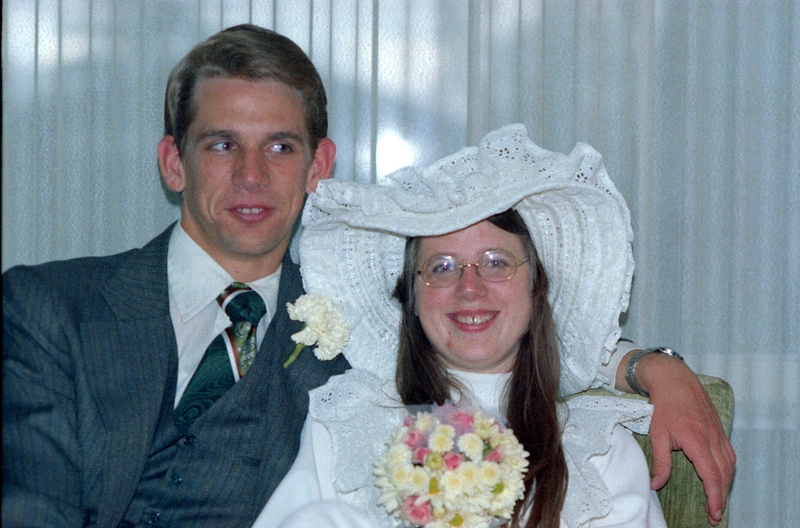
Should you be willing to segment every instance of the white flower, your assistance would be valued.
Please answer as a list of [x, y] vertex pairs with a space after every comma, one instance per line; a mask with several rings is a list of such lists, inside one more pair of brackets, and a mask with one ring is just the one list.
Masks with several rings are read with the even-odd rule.
[[423, 432], [427, 432], [433, 430], [438, 424], [439, 426], [439, 421], [429, 413], [420, 413], [416, 421], [416, 428]]
[[412, 454], [410, 448], [404, 444], [398, 444], [390, 447], [385, 458], [386, 460], [386, 464], [390, 467], [406, 464], [410, 464], [412, 458]]
[[485, 440], [490, 438], [493, 434], [498, 434], [499, 430], [497, 423], [493, 420], [476, 413], [475, 428], [475, 432], [480, 438]]
[[453, 448], [454, 443], [455, 429], [449, 425], [439, 425], [431, 434], [428, 440], [428, 447], [434, 452], [443, 453], [448, 451]]
[[288, 360], [284, 363], [284, 367], [290, 366], [304, 346], [315, 346], [314, 353], [319, 360], [328, 360], [332, 359], [342, 352], [349, 339], [349, 330], [347, 322], [339, 310], [334, 306], [332, 301], [329, 297], [318, 294], [306, 294], [299, 297], [294, 304], [286, 303], [290, 319], [302, 321], [306, 324], [301, 331], [291, 335], [292, 340], [298, 344]]
[[458, 445], [459, 450], [467, 456], [471, 460], [477, 461], [481, 460], [483, 456], [484, 442], [476, 433], [466, 433], [459, 438]]
[[499, 465], [493, 462], [484, 462], [480, 467], [479, 474], [479, 478], [482, 484], [488, 487], [494, 487], [500, 480], [500, 472]]
[[412, 488], [412, 478], [414, 475], [414, 467], [410, 465], [397, 466], [393, 468], [390, 476], [391, 480], [399, 489], [404, 490]]
[[409, 486], [413, 493], [417, 495], [423, 495], [429, 491], [431, 477], [428, 471], [423, 467], [414, 467], [411, 472], [409, 480]]

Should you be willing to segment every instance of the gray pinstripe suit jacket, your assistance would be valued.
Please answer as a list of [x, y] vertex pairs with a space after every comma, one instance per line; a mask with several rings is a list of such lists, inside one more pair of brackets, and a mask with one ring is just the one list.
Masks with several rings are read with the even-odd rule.
[[[166, 264], [170, 228], [144, 247], [113, 256], [77, 259], [9, 270], [3, 276], [3, 490], [2, 520], [4, 526], [117, 526], [123, 519], [149, 460], [155, 456], [153, 443], [171, 410], [177, 375], [177, 347], [169, 310]], [[190, 432], [197, 442], [181, 442], [163, 478], [163, 499], [155, 505], [164, 526], [249, 526], [292, 463], [298, 449], [300, 433], [308, 405], [307, 391], [350, 367], [343, 357], [322, 363], [306, 350], [288, 370], [280, 365], [295, 345], [289, 337], [302, 326], [280, 309], [270, 324], [260, 351], [248, 374], [216, 403]], [[299, 270], [288, 257], [284, 259], [278, 302], [279, 308], [303, 294]], [[170, 488], [169, 482], [182, 482]]]

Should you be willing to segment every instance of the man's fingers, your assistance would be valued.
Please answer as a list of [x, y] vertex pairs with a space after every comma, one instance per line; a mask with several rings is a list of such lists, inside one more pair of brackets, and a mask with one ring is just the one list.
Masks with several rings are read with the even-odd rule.
[[668, 438], [658, 435], [654, 435], [652, 429], [650, 438], [653, 456], [651, 472], [651, 489], [657, 490], [663, 487], [669, 479], [672, 471], [672, 448]]
[[723, 454], [725, 449], [712, 450], [709, 446], [705, 446], [705, 450], [701, 453], [687, 447], [684, 448], [684, 453], [694, 465], [696, 471], [703, 484], [705, 494], [707, 499], [706, 508], [710, 524], [716, 525], [719, 521], [725, 508], [730, 481], [723, 477], [723, 471], [720, 464], [726, 465]]
[[654, 407], [650, 428], [650, 437], [653, 453], [651, 488], [658, 489], [664, 486], [669, 478], [672, 468], [672, 451], [681, 449], [693, 465], [702, 482], [707, 500], [706, 507], [709, 523], [713, 525], [717, 524], [722, 516], [735, 469], [736, 457], [729, 441], [726, 436], [717, 412], [710, 397], [698, 379], [684, 363], [660, 354], [649, 354], [640, 359], [641, 372], [637, 371], [650, 395], [650, 402]]

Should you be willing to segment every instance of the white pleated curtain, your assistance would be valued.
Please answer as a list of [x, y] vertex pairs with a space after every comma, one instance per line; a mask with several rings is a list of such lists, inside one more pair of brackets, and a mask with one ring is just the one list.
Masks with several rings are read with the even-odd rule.
[[154, 149], [162, 133], [163, 88], [170, 68], [193, 45], [223, 27], [253, 21], [288, 35], [310, 54], [324, 79], [329, 94], [330, 135], [340, 148], [334, 177], [370, 182], [407, 163], [426, 164], [479, 140], [488, 130], [522, 121], [538, 145], [568, 153], [578, 140], [591, 144], [604, 155], [607, 169], [632, 208], [637, 268], [624, 334], [646, 345], [669, 345], [681, 351], [694, 370], [728, 379], [737, 394], [733, 441], [740, 459], [731, 500], [730, 527], [800, 525], [800, 410], [800, 7], [793, 0], [685, 1], [540, 1], [327, 0], [283, 1], [139, 0], [4, 0], [3, 9], [2, 266], [114, 252], [143, 244], [180, 215], [176, 199], [163, 192]]

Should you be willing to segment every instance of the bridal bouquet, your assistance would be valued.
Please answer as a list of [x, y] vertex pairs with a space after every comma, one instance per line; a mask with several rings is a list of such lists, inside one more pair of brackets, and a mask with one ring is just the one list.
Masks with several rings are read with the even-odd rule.
[[421, 526], [433, 528], [468, 527], [489, 527], [495, 519], [510, 519], [515, 503], [523, 497], [524, 489], [523, 477], [528, 464], [526, 452], [510, 430], [503, 428], [497, 421], [478, 410], [470, 411], [448, 404], [434, 408], [431, 413], [421, 412], [408, 416], [389, 442], [387, 452], [375, 465], [376, 486], [381, 490], [380, 504], [392, 515], [407, 526]]

